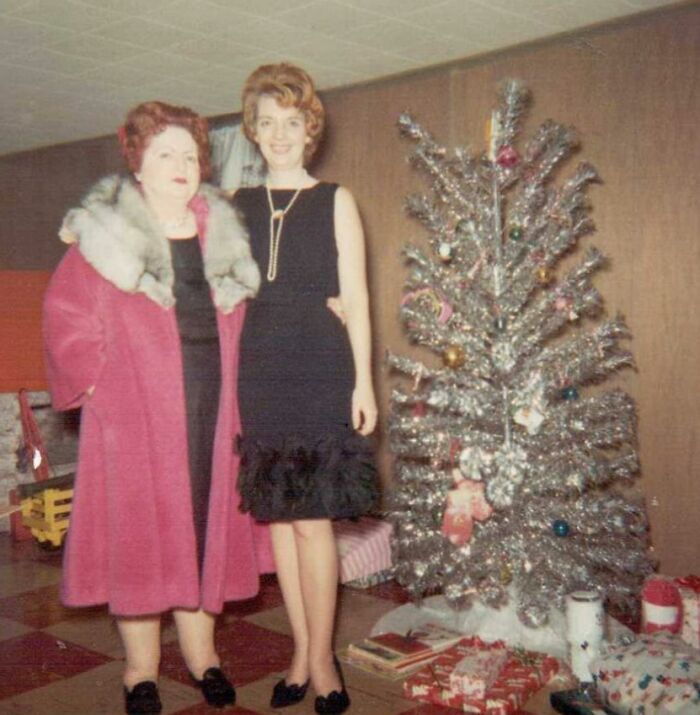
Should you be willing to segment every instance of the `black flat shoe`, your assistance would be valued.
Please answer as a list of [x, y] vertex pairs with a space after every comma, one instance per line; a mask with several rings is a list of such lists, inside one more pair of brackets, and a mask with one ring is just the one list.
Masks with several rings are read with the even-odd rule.
[[162, 704], [159, 695], [156, 683], [152, 681], [144, 681], [137, 684], [130, 690], [124, 687], [125, 705], [125, 710], [128, 715], [146, 715], [160, 713], [162, 709]]
[[317, 696], [315, 702], [315, 712], [319, 715], [339, 715], [347, 710], [350, 705], [350, 699], [346, 689], [343, 675], [338, 658], [334, 656], [334, 664], [341, 683], [341, 691], [331, 691], [327, 696]]
[[282, 708], [299, 703], [303, 700], [306, 694], [310, 681], [309, 679], [303, 685], [295, 684], [287, 684], [284, 678], [282, 679], [274, 686], [270, 702], [271, 707], [277, 709]]
[[219, 667], [211, 667], [204, 672], [202, 680], [198, 680], [191, 675], [192, 679], [196, 685], [202, 692], [207, 703], [216, 708], [222, 708], [235, 703], [236, 697], [235, 688]]

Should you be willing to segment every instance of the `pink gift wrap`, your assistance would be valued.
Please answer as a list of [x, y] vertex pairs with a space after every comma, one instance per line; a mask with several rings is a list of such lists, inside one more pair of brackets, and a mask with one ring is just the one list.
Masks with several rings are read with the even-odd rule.
[[508, 652], [505, 647], [488, 649], [473, 647], [455, 666], [449, 676], [450, 690], [454, 693], [461, 695], [467, 698], [473, 698], [484, 699], [487, 688], [493, 685], [508, 658]]
[[381, 571], [385, 571], [392, 567], [392, 560], [390, 540], [392, 531], [391, 524], [382, 520], [366, 517], [362, 517], [356, 521], [344, 520], [339, 520], [333, 523], [337, 549], [339, 557], [339, 580], [343, 583], [368, 577]]
[[[503, 642], [486, 643], [475, 637], [468, 637], [446, 651], [430, 664], [408, 678], [404, 683], [404, 692], [408, 697], [416, 700], [460, 709], [464, 712], [479, 715], [514, 715], [530, 697], [559, 670], [559, 661], [547, 655], [525, 651], [508, 651]], [[468, 656], [476, 649], [498, 656], [505, 651], [508, 656], [493, 684], [487, 687], [482, 697], [466, 696], [451, 689], [450, 677], [458, 663]]]
[[700, 652], [689, 646], [680, 637], [664, 632], [644, 635], [630, 645], [609, 646], [606, 652], [591, 663], [598, 692], [604, 703], [618, 715], [698, 715], [700, 711]]
[[681, 597], [682, 605], [682, 619], [681, 636], [684, 641], [696, 649], [700, 649], [700, 577], [696, 576], [686, 576], [688, 577], [678, 578], [675, 582], [678, 586]]

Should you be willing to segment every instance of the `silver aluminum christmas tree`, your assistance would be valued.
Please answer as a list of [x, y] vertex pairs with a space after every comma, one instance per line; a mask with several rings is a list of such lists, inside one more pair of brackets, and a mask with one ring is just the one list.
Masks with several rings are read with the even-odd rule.
[[558, 185], [552, 180], [555, 168], [578, 146], [574, 130], [551, 121], [544, 122], [519, 153], [515, 142], [529, 93], [517, 80], [504, 81], [490, 124], [490, 147], [479, 157], [459, 149], [450, 154], [407, 114], [399, 117], [400, 132], [415, 144], [411, 162], [428, 176], [432, 192], [407, 198], [407, 209], [427, 228], [429, 251], [411, 245], [404, 250], [411, 269], [400, 311], [409, 338], [436, 354], [424, 361], [389, 354], [389, 365], [403, 375], [392, 394], [390, 439], [396, 467], [390, 514], [395, 527], [396, 577], [417, 598], [440, 591], [454, 608], [466, 608], [476, 600], [497, 609], [513, 598], [519, 619], [533, 628], [546, 623], [551, 605], [561, 607], [566, 593], [583, 588], [598, 591], [621, 605], [638, 593], [643, 578], [652, 570], [644, 503], [628, 488], [638, 469], [635, 405], [631, 397], [619, 388], [598, 386], [618, 369], [634, 365], [632, 355], [619, 342], [630, 335], [621, 317], [607, 318], [590, 277], [605, 264], [604, 256], [592, 246], [566, 271], [559, 265], [562, 258], [577, 247], [580, 238], [593, 230], [585, 191], [599, 176], [589, 163], [580, 163], [572, 177]]

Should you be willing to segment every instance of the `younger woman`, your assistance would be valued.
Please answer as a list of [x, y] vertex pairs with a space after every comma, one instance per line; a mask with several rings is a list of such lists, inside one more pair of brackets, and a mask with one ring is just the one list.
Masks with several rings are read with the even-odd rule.
[[[242, 336], [239, 393], [243, 431], [241, 489], [244, 508], [259, 520], [270, 522], [277, 571], [295, 641], [295, 652], [286, 678], [275, 686], [270, 704], [276, 708], [301, 701], [311, 680], [316, 694], [316, 713], [342, 713], [350, 702], [331, 648], [337, 589], [337, 558], [331, 519], [361, 515], [370, 508], [376, 497], [375, 472], [367, 437], [375, 427], [377, 410], [371, 377], [371, 344], [363, 233], [354, 198], [346, 188], [314, 179], [304, 168], [320, 141], [324, 123], [324, 109], [307, 72], [287, 64], [261, 66], [249, 77], [243, 91], [244, 127], [248, 137], [258, 145], [267, 165], [267, 185], [239, 190], [233, 199], [249, 228], [252, 254], [260, 267], [263, 281], [257, 298], [251, 302]], [[329, 298], [339, 295], [346, 328], [326, 305]]]

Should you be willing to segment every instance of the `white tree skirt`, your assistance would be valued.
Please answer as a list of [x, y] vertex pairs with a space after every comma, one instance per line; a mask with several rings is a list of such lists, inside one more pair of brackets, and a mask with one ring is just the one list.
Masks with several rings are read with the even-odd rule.
[[[477, 636], [486, 641], [502, 640], [512, 647], [522, 647], [528, 650], [546, 653], [555, 657], [567, 660], [566, 622], [562, 611], [552, 608], [548, 624], [539, 628], [529, 628], [522, 623], [516, 615], [514, 598], [509, 599], [509, 604], [498, 610], [486, 607], [478, 602], [468, 610], [457, 611], [449, 607], [443, 596], [436, 596], [422, 600], [421, 607], [411, 604], [405, 604], [387, 613], [379, 619], [372, 629], [372, 635], [390, 631], [405, 634], [410, 630], [426, 623], [437, 623], [470, 636]], [[608, 618], [606, 640], [611, 641], [623, 637], [631, 636], [632, 632], [613, 618]]]

